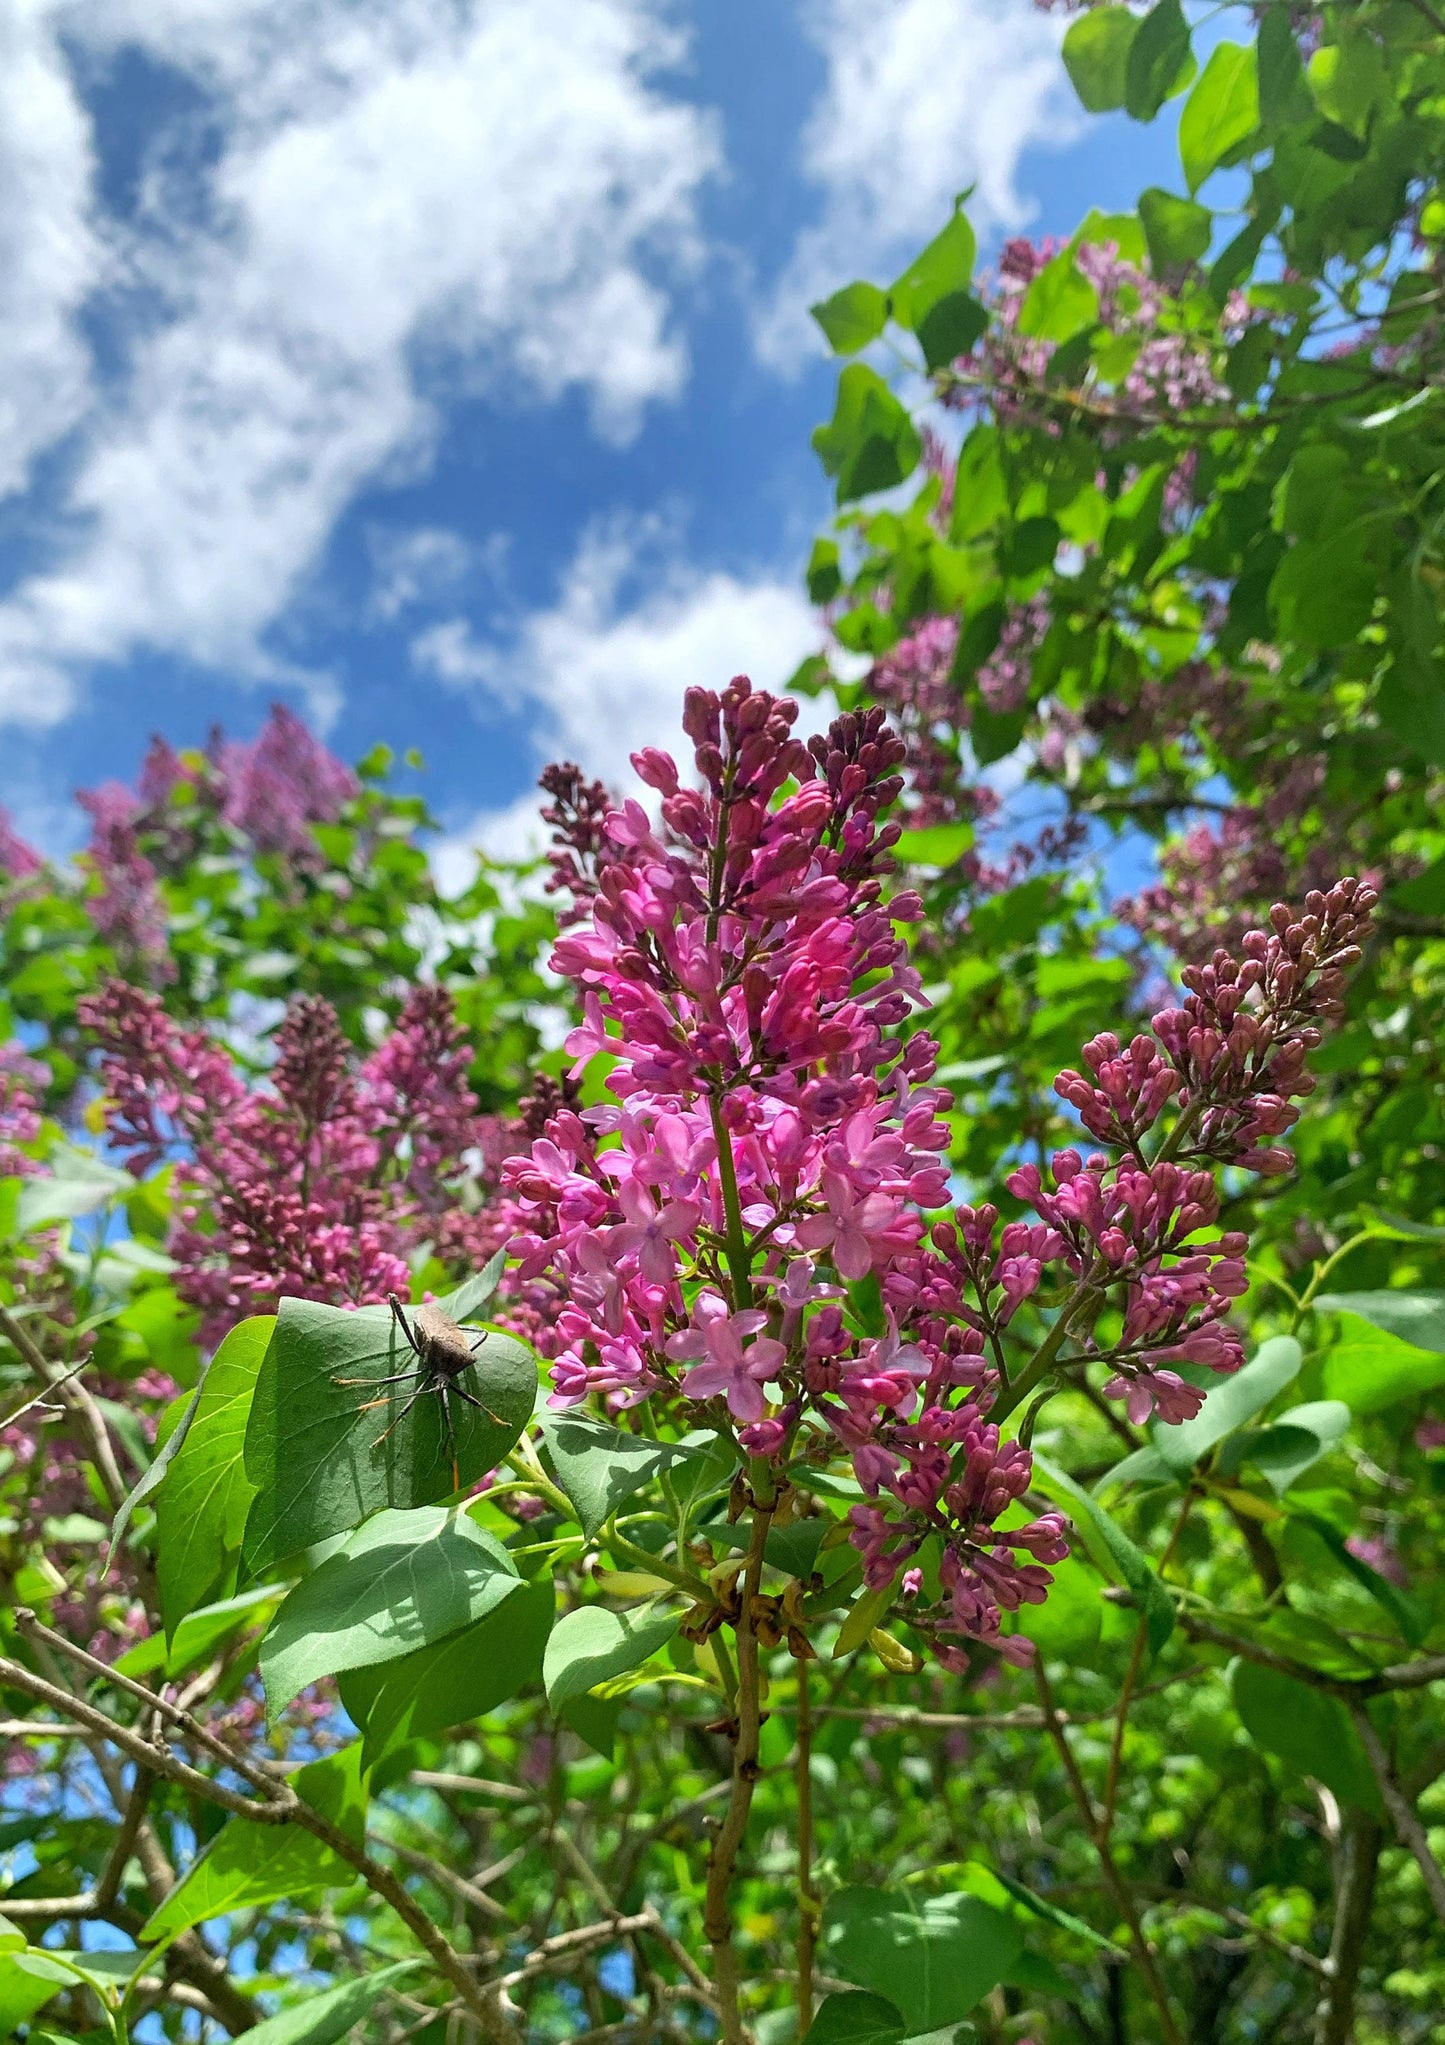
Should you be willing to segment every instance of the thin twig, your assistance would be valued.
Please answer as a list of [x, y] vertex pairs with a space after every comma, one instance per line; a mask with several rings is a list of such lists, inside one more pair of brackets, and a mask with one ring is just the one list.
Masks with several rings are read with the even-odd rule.
[[1127, 1926], [1145, 1984], [1158, 2011], [1167, 2045], [1184, 2045], [1154, 1955], [1144, 1935], [1140, 1918], [1131, 1892], [1114, 1859], [1106, 1830], [1102, 1826], [1057, 1713], [1041, 1657], [1034, 1665], [1042, 1711], [1060, 1758], [1077, 1808], [1088, 1829], [1109, 1891]]
[[1403, 1793], [1394, 1773], [1389, 1757], [1370, 1718], [1362, 1706], [1355, 1705], [1351, 1715], [1400, 1842], [1412, 1853], [1418, 1865], [1437, 1915], [1445, 1922], [1445, 1875], [1431, 1850], [1425, 1830], [1413, 1806]]
[[89, 1391], [72, 1375], [51, 1364], [20, 1321], [8, 1310], [0, 1306], [0, 1331], [48, 1392], [56, 1392], [83, 1425], [96, 1468], [113, 1509], [119, 1507], [130, 1490], [120, 1470], [107, 1424]]

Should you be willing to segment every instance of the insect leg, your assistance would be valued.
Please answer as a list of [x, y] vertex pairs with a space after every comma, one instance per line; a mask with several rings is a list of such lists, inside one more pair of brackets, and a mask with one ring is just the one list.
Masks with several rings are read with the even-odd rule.
[[399, 1326], [404, 1337], [410, 1347], [419, 1357], [422, 1353], [421, 1346], [413, 1330], [405, 1315], [399, 1297], [393, 1292], [388, 1295], [388, 1301], [395, 1323]]
[[[431, 1389], [430, 1379], [424, 1379], [394, 1419], [372, 1445], [373, 1451], [379, 1449], [418, 1403]], [[378, 1400], [377, 1404], [385, 1403]]]
[[508, 1425], [491, 1408], [460, 1384], [453, 1380], [448, 1389], [469, 1404], [481, 1411], [496, 1425], [501, 1426]]
[[445, 1439], [450, 1455], [454, 1491], [460, 1490], [460, 1480], [456, 1433], [450, 1403], [451, 1386], [444, 1380], [440, 1388]]
[[361, 1387], [372, 1387], [410, 1382], [419, 1375], [418, 1369], [411, 1369], [404, 1372], [381, 1378], [362, 1378], [348, 1379], [337, 1377], [332, 1379], [333, 1385], [346, 1388]]

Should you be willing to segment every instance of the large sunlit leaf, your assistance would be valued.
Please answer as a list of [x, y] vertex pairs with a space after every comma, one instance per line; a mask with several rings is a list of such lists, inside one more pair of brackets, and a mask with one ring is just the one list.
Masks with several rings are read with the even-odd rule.
[[1150, 1652], [1157, 1655], [1176, 1625], [1174, 1601], [1145, 1556], [1118, 1524], [1075, 1480], [1037, 1452], [1033, 1455], [1036, 1485], [1066, 1505], [1082, 1540], [1100, 1568], [1127, 1587], [1146, 1622]]
[[1382, 1811], [1379, 1789], [1349, 1713], [1341, 1700], [1287, 1674], [1241, 1659], [1231, 1668], [1231, 1691], [1236, 1710], [1252, 1738], [1262, 1747], [1301, 1772], [1322, 1782], [1344, 1801], [1379, 1816]]
[[368, 1520], [339, 1551], [301, 1581], [283, 1603], [261, 1645], [260, 1665], [272, 1717], [304, 1688], [326, 1676], [410, 1654], [470, 1625], [520, 1587], [511, 1557], [460, 1508], [427, 1507], [406, 1511], [383, 1510]]
[[588, 1604], [567, 1613], [552, 1630], [544, 1657], [544, 1678], [548, 1699], [554, 1709], [608, 1680], [639, 1668], [676, 1633], [680, 1613], [652, 1606], [619, 1613], [599, 1604]]
[[620, 1505], [663, 1470], [680, 1471], [681, 1466], [702, 1461], [702, 1451], [686, 1444], [661, 1442], [648, 1436], [624, 1432], [581, 1412], [562, 1411], [544, 1413], [541, 1422], [543, 1437], [559, 1484], [573, 1503], [584, 1531], [591, 1538]]
[[1191, 1469], [1208, 1450], [1263, 1411], [1300, 1371], [1303, 1352], [1295, 1339], [1283, 1335], [1264, 1342], [1254, 1357], [1237, 1372], [1220, 1380], [1208, 1393], [1196, 1417], [1176, 1425], [1156, 1424], [1151, 1430], [1152, 1447], [1171, 1471], [1179, 1475]]
[[245, 1468], [255, 1492], [242, 1545], [245, 1565], [255, 1575], [303, 1549], [353, 1528], [381, 1507], [412, 1508], [433, 1503], [475, 1483], [513, 1448], [534, 1409], [537, 1381], [535, 1357], [516, 1338], [490, 1330], [473, 1366], [459, 1380], [496, 1418], [459, 1398], [451, 1399], [451, 1430], [439, 1394], [426, 1392], [406, 1411], [418, 1388], [412, 1375], [389, 1387], [377, 1381], [414, 1370], [415, 1358], [387, 1308], [340, 1310], [308, 1301], [285, 1299], [258, 1378], [245, 1440]]
[[1141, 22], [1126, 6], [1109, 4], [1088, 9], [1070, 25], [1062, 46], [1063, 61], [1083, 107], [1093, 114], [1125, 106], [1130, 54]]
[[309, 1991], [293, 2006], [255, 2026], [245, 2034], [248, 2045], [335, 2045], [368, 2016], [386, 1989], [413, 1974], [421, 1963], [415, 1960], [403, 1960], [321, 1992]]
[[815, 430], [812, 439], [827, 474], [835, 478], [839, 504], [895, 486], [914, 470], [922, 452], [922, 441], [909, 413], [881, 377], [864, 363], [852, 363], [839, 376], [833, 419]]
[[1007, 1973], [1022, 1951], [1023, 1937], [1016, 1920], [968, 1893], [921, 1898], [905, 1893], [851, 1885], [827, 1899], [820, 1944], [830, 1971], [884, 1998], [901, 2010], [910, 2033], [926, 2033], [965, 2016]]
[[254, 1487], [245, 1473], [243, 1454], [246, 1429], [259, 1370], [276, 1326], [274, 1316], [247, 1319], [229, 1333], [207, 1367], [189, 1425], [185, 1428], [156, 1499], [157, 1531], [157, 1571], [163, 1618], [171, 1634], [186, 1614], [206, 1602], [233, 1563], [240, 1546]]
[[[354, 1879], [348, 1864], [329, 1847], [295, 1824], [275, 1825], [235, 1816], [228, 1819], [208, 1849], [143, 1926], [140, 1936], [148, 1942], [167, 1944], [191, 1926], [237, 1911], [284, 1900], [298, 1904]], [[360, 1775], [360, 1746], [356, 1742], [323, 1759], [309, 1764], [291, 1778], [291, 1787], [357, 1844], [364, 1833], [366, 1801]]]
[[1190, 192], [1194, 193], [1209, 175], [1255, 132], [1259, 119], [1256, 48], [1223, 42], [1215, 46], [1182, 111], [1179, 127], [1180, 155]]
[[543, 1656], [554, 1618], [556, 1594], [550, 1577], [517, 1584], [493, 1610], [468, 1627], [401, 1657], [347, 1671], [340, 1679], [341, 1700], [364, 1735], [363, 1761], [368, 1766], [386, 1749], [478, 1719], [541, 1677]]

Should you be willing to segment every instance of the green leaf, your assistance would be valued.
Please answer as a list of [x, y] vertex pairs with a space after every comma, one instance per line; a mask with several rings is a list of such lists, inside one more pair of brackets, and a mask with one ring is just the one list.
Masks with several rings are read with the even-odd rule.
[[1445, 1383], [1445, 1356], [1439, 1349], [1418, 1347], [1384, 1331], [1374, 1332], [1354, 1317], [1347, 1318], [1345, 1339], [1325, 1357], [1320, 1388], [1331, 1398], [1341, 1400], [1358, 1416], [1379, 1412], [1400, 1401], [1418, 1398]]
[[136, 1182], [131, 1174], [108, 1165], [93, 1153], [62, 1144], [49, 1154], [47, 1173], [24, 1180], [19, 1193], [16, 1220], [17, 1232], [23, 1236], [61, 1221], [79, 1218], [135, 1191]]
[[970, 349], [988, 324], [986, 311], [971, 291], [977, 241], [967, 216], [959, 206], [946, 226], [924, 249], [894, 284], [890, 295], [894, 317], [901, 326], [915, 334], [921, 342], [929, 370], [942, 367]]
[[[140, 1937], [150, 1943], [168, 1943], [191, 1926], [242, 1909], [258, 1908], [275, 1901], [302, 1902], [355, 1879], [351, 1868], [335, 1851], [295, 1825], [266, 1824], [235, 1815], [226, 1822], [210, 1846], [141, 1929]], [[360, 1743], [354, 1743], [320, 1761], [310, 1763], [290, 1779], [292, 1788], [356, 1844], [362, 1842], [366, 1800], [360, 1783]]]
[[846, 1887], [827, 1900], [820, 1943], [831, 1971], [881, 1996], [901, 2010], [910, 2032], [927, 2032], [962, 2018], [1004, 1977], [1023, 1949], [1022, 1933], [1014, 1919], [967, 1893], [918, 1900], [909, 1895], [858, 1886]]
[[242, 1322], [227, 1335], [203, 1374], [197, 1403], [157, 1497], [157, 1573], [162, 1614], [168, 1634], [217, 1587], [239, 1549], [254, 1488], [246, 1476], [243, 1459], [245, 1432], [256, 1382], [277, 1322], [265, 1315]]
[[1067, 247], [1052, 258], [1030, 283], [1020, 305], [1017, 324], [1020, 334], [1060, 343], [1093, 324], [1098, 319], [1099, 305], [1096, 288], [1077, 268], [1073, 250]]
[[24, 1950], [0, 1952], [0, 2037], [7, 2037], [63, 1988], [74, 1985], [77, 1978], [73, 1970], [55, 1954], [31, 1947]]
[[621, 1699], [616, 1697], [600, 1697], [584, 1693], [568, 1700], [559, 1711], [559, 1718], [590, 1747], [608, 1761], [614, 1759], [616, 1734], [621, 1712]]
[[1191, 1420], [1175, 1425], [1156, 1424], [1151, 1431], [1152, 1445], [1173, 1473], [1187, 1473], [1209, 1449], [1262, 1411], [1299, 1372], [1303, 1358], [1300, 1346], [1292, 1337], [1274, 1337], [1262, 1344], [1254, 1358], [1233, 1375], [1222, 1380], [1208, 1393], [1198, 1414]]
[[1094, 1489], [1097, 1495], [1113, 1486], [1134, 1483], [1164, 1483], [1172, 1480], [1173, 1473], [1156, 1446], [1149, 1444], [1133, 1452], [1104, 1473], [1096, 1482]]
[[827, 474], [835, 478], [839, 504], [894, 486], [914, 470], [921, 455], [922, 442], [908, 412], [881, 377], [864, 363], [852, 363], [840, 374], [833, 420], [813, 432], [812, 441]]
[[1221, 1467], [1249, 1464], [1263, 1473], [1278, 1497], [1283, 1495], [1300, 1475], [1328, 1452], [1347, 1431], [1352, 1417], [1348, 1405], [1336, 1400], [1304, 1403], [1288, 1410], [1275, 1425], [1259, 1429], [1248, 1429], [1235, 1436], [1221, 1458]]
[[277, 1604], [284, 1593], [281, 1586], [267, 1585], [189, 1613], [176, 1627], [168, 1648], [165, 1633], [152, 1635], [124, 1653], [115, 1664], [120, 1673], [136, 1676], [161, 1668], [172, 1679], [210, 1658], [220, 1647], [242, 1629], [266, 1616], [265, 1608]]
[[1053, 1586], [1044, 1602], [1020, 1606], [1014, 1628], [1037, 1645], [1047, 1657], [1086, 1659], [1099, 1642], [1104, 1609], [1099, 1578], [1090, 1568], [1075, 1560], [1055, 1568]]
[[1257, 65], [1255, 47], [1223, 42], [1214, 48], [1182, 111], [1179, 127], [1180, 154], [1189, 190], [1194, 194], [1207, 177], [1257, 130], [1259, 116]]
[[389, 1660], [435, 1643], [480, 1618], [516, 1590], [520, 1582], [508, 1553], [460, 1508], [426, 1507], [407, 1511], [385, 1510], [374, 1516], [287, 1597], [261, 1644], [260, 1665], [271, 1719], [304, 1688], [328, 1675]]
[[1174, 1629], [1175, 1610], [1172, 1598], [1143, 1554], [1104, 1509], [1068, 1475], [1034, 1451], [1035, 1485], [1068, 1503], [1080, 1535], [1099, 1567], [1129, 1588], [1140, 1614], [1145, 1619], [1151, 1656], [1157, 1655]]
[[1125, 77], [1125, 106], [1131, 118], [1143, 122], [1153, 121], [1166, 101], [1185, 88], [1195, 69], [1189, 28], [1179, 0], [1160, 0], [1140, 23], [1128, 50]]
[[506, 1251], [504, 1247], [492, 1257], [484, 1268], [452, 1292], [437, 1299], [435, 1303], [440, 1310], [461, 1325], [468, 1325], [496, 1295], [506, 1265]]
[[1364, 141], [1375, 106], [1389, 90], [1381, 52], [1372, 32], [1353, 34], [1313, 51], [1306, 72], [1309, 89], [1322, 114], [1358, 140]]
[[[403, 1415], [417, 1388], [413, 1376], [394, 1386], [368, 1389], [384, 1377], [409, 1371], [415, 1359], [386, 1308], [346, 1310], [285, 1298], [257, 1382], [245, 1439], [245, 1472], [257, 1491], [244, 1529], [243, 1560], [253, 1575], [320, 1541], [349, 1530], [383, 1506], [404, 1509], [426, 1505], [473, 1484], [511, 1451], [531, 1416], [538, 1386], [535, 1357], [515, 1338], [490, 1330], [474, 1365], [463, 1373], [462, 1384], [498, 1418], [458, 1399], [450, 1403], [455, 1438], [450, 1444], [440, 1395], [428, 1392]], [[373, 1396], [386, 1403], [363, 1411]]]
[[675, 1634], [680, 1614], [649, 1605], [619, 1614], [599, 1604], [578, 1606], [562, 1618], [553, 1629], [545, 1653], [543, 1674], [547, 1696], [554, 1709], [613, 1677], [636, 1670]]
[[118, 1547], [135, 1509], [159, 1490], [169, 1468], [181, 1449], [200, 1403], [202, 1386], [198, 1385], [186, 1400], [178, 1421], [160, 1449], [150, 1462], [139, 1481], [126, 1496], [114, 1517], [109, 1534], [108, 1554], [113, 1555]]
[[880, 1996], [862, 1990], [832, 1993], [823, 1998], [802, 2045], [894, 2045], [904, 2037], [905, 2025], [902, 2014], [894, 2004]]
[[1158, 273], [1201, 261], [1208, 252], [1213, 235], [1213, 214], [1198, 202], [1176, 196], [1152, 186], [1140, 194], [1139, 211], [1146, 233], [1151, 267]]
[[381, 1753], [409, 1740], [439, 1734], [483, 1716], [541, 1677], [543, 1656], [555, 1613], [555, 1589], [549, 1576], [515, 1587], [495, 1609], [469, 1627], [399, 1658], [345, 1672], [339, 1681], [343, 1705], [364, 1734], [363, 1763], [370, 1767]]
[[663, 1470], [701, 1460], [697, 1449], [678, 1443], [668, 1443], [618, 1430], [582, 1412], [546, 1412], [541, 1419], [542, 1433], [558, 1482], [577, 1509], [579, 1522], [591, 1538], [624, 1501]]
[[960, 822], [936, 825], [904, 831], [895, 849], [896, 855], [905, 864], [934, 867], [941, 870], [953, 865], [975, 843], [976, 831], [970, 822]]
[[1106, 5], [1089, 9], [1072, 23], [1061, 46], [1064, 65], [1083, 107], [1092, 114], [1105, 112], [1125, 106], [1130, 56], [1142, 23], [1126, 6]]
[[861, 280], [845, 287], [826, 300], [810, 307], [811, 313], [835, 354], [851, 356], [882, 334], [889, 312], [888, 295], [876, 285]]
[[1308, 1509], [1308, 1493], [1302, 1502], [1291, 1502], [1292, 1518], [1310, 1527], [1328, 1549], [1342, 1569], [1360, 1585], [1390, 1617], [1410, 1646], [1419, 1646], [1428, 1628], [1428, 1620], [1418, 1603], [1381, 1575], [1361, 1557], [1353, 1553], [1343, 1535], [1328, 1519]]
[[1293, 545], [1279, 562], [1269, 586], [1269, 599], [1279, 637], [1313, 649], [1326, 650], [1353, 642], [1370, 622], [1378, 592], [1378, 580], [1357, 532], [1336, 532], [1323, 540]]
[[1082, 1919], [1039, 1896], [1017, 1881], [995, 1870], [995, 1878], [1006, 1891], [1033, 1914], [1098, 1948], [1116, 1952], [1120, 1950], [1115, 1941], [1100, 1933]]
[[1425, 1290], [1387, 1289], [1374, 1291], [1322, 1294], [1313, 1301], [1317, 1311], [1352, 1314], [1418, 1348], [1445, 1355], [1445, 1292]]
[[245, 2034], [249, 2045], [335, 2045], [370, 2013], [379, 1996], [393, 1983], [416, 1970], [421, 1961], [404, 1960], [322, 1992], [304, 1991], [304, 1999], [277, 2015], [258, 2024]]
[[1292, 1677], [1245, 1659], [1234, 1663], [1229, 1677], [1233, 1702], [1243, 1724], [1257, 1744], [1302, 1773], [1321, 1781], [1344, 1801], [1377, 1816], [1383, 1815], [1378, 1787], [1349, 1713], [1341, 1700]]
[[814, 544], [806, 572], [806, 579], [809, 601], [820, 606], [830, 603], [842, 587], [839, 549], [835, 541], [819, 538]]
[[832, 1659], [843, 1659], [861, 1646], [879, 1625], [894, 1603], [895, 1591], [891, 1584], [877, 1590], [864, 1590], [851, 1607], [841, 1626], [832, 1651]]

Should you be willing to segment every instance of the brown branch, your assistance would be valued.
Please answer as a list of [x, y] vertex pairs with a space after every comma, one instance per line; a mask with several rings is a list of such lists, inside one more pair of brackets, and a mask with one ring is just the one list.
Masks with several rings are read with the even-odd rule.
[[146, 1820], [148, 1805], [156, 1780], [155, 1771], [138, 1762], [135, 1766], [131, 1790], [108, 1860], [95, 1892], [97, 1914], [105, 1915], [119, 1894], [126, 1867], [137, 1845], [139, 1833]]
[[539, 1801], [535, 1792], [514, 1785], [485, 1778], [428, 1770], [413, 1770], [408, 1780], [422, 1787], [430, 1787], [440, 1792], [482, 1795], [502, 1802], [529, 1804]]
[[1105, 1883], [1126, 1924], [1145, 1984], [1158, 2012], [1167, 2045], [1184, 2045], [1152, 1950], [1145, 1938], [1135, 1900], [1112, 1854], [1107, 1827], [1102, 1824], [1057, 1714], [1041, 1656], [1034, 1666], [1042, 1709], [1051, 1737], [1060, 1756], [1075, 1804], [1094, 1844]]
[[1336, 1853], [1336, 1909], [1330, 1949], [1328, 1984], [1317, 2011], [1315, 2045], [1350, 2045], [1355, 2035], [1354, 2014], [1355, 1996], [1369, 1932], [1383, 1832], [1381, 1824], [1364, 1813], [1353, 1810]]
[[1305, 1666], [1251, 1640], [1230, 1633], [1186, 1611], [1179, 1614], [1178, 1623], [1190, 1638], [1209, 1643], [1350, 1702], [1389, 1692], [1423, 1687], [1445, 1678], [1445, 1654], [1387, 1666], [1369, 1676], [1358, 1678], [1335, 1678]]
[[81, 1423], [99, 1475], [112, 1507], [119, 1508], [129, 1491], [117, 1461], [107, 1424], [91, 1394], [78, 1379], [50, 1363], [24, 1326], [8, 1309], [0, 1306], [0, 1330], [47, 1392], [54, 1392]]
[[[253, 1799], [234, 1793], [178, 1758], [167, 1748], [152, 1744], [89, 1704], [6, 1658], [0, 1657], [0, 1680], [67, 1715], [157, 1774], [240, 1817], [263, 1824], [295, 1824], [321, 1841], [360, 1876], [373, 1893], [392, 1908], [458, 1993], [494, 2045], [520, 2045], [519, 2035], [499, 2007], [495, 1994], [479, 1984], [471, 1968], [394, 1874], [288, 1787], [241, 1757], [228, 1756], [228, 1763], [256, 1784], [260, 1794]], [[144, 1692], [150, 1707], [167, 1709], [163, 1700]], [[73, 1658], [93, 1659], [66, 1643]], [[36, 1622], [31, 1631], [45, 1637], [50, 1633]]]
[[1445, 1875], [1431, 1850], [1425, 1830], [1412, 1803], [1403, 1793], [1383, 1744], [1363, 1706], [1355, 1705], [1350, 1713], [1399, 1840], [1414, 1856], [1437, 1914], [1445, 1923]]

